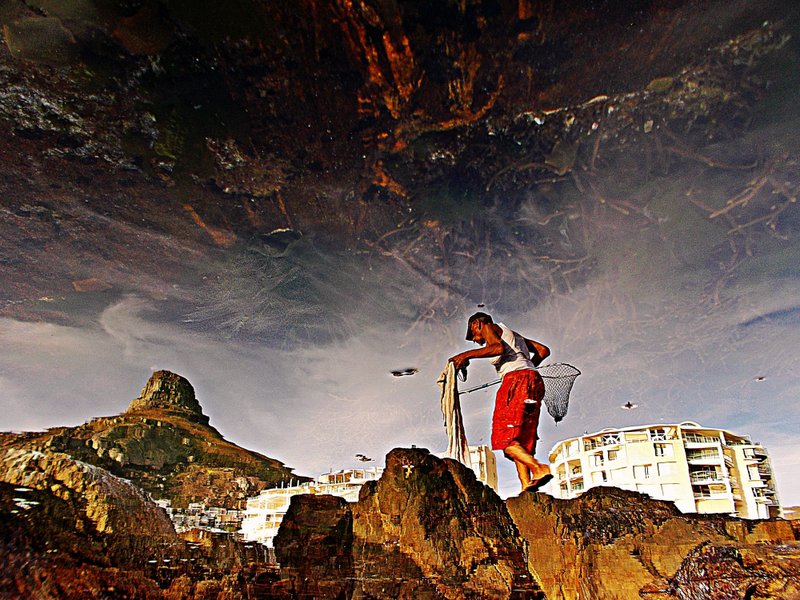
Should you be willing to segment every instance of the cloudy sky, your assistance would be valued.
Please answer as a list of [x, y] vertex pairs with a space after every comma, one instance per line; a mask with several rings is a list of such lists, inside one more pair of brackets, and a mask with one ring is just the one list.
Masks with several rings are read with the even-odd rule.
[[[137, 394], [153, 370], [166, 368], [189, 378], [210, 421], [228, 440], [278, 459], [305, 476], [354, 465], [353, 455], [364, 452], [379, 464], [391, 448], [415, 444], [438, 452], [447, 447], [435, 381], [448, 357], [470, 346], [463, 340], [464, 320], [477, 306], [468, 305], [435, 323], [386, 318], [388, 313], [413, 315], [435, 293], [422, 281], [405, 281], [390, 263], [341, 260], [309, 265], [322, 287], [331, 286], [331, 279], [349, 283], [323, 299], [288, 302], [285, 294], [256, 311], [249, 277], [237, 293], [226, 280], [227, 301], [215, 300], [214, 310], [257, 322], [262, 342], [219, 334], [219, 330], [196, 326], [204, 311], [174, 313], [167, 303], [132, 295], [112, 299], [89, 328], [0, 319], [0, 336], [9, 352], [0, 353], [0, 430], [26, 430], [78, 424], [92, 417], [120, 413]], [[710, 296], [705, 264], [693, 265], [664, 247], [671, 245], [664, 228], [644, 230], [636, 224], [610, 223], [594, 248], [597, 269], [572, 291], [550, 294], [523, 311], [493, 311], [496, 318], [553, 348], [552, 360], [574, 364], [583, 372], [574, 386], [569, 414], [557, 427], [547, 415], [541, 420], [539, 459], [560, 439], [609, 427], [690, 420], [751, 436], [770, 450], [783, 503], [800, 505], [798, 418], [800, 343], [800, 279], [793, 272], [766, 273], [759, 268], [742, 269], [717, 298]], [[472, 445], [489, 441], [493, 388], [462, 397], [468, 438]], [[499, 457], [502, 495], [516, 494], [518, 485], [510, 464]], [[491, 366], [474, 361], [467, 386], [494, 379]], [[415, 376], [394, 378], [389, 370], [410, 367], [420, 369]], [[228, 263], [223, 272], [235, 279], [242, 275]], [[627, 400], [639, 405], [634, 411], [620, 409]], [[297, 334], [308, 325], [315, 335]], [[241, 254], [232, 261], [241, 266]]]

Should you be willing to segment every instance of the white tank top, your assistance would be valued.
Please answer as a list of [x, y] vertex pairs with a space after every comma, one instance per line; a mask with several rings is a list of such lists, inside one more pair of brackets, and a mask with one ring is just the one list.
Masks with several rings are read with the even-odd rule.
[[526, 369], [534, 370], [535, 366], [530, 359], [530, 355], [524, 337], [513, 331], [502, 323], [498, 323], [497, 325], [502, 329], [501, 339], [503, 343], [503, 353], [490, 359], [500, 377], [504, 377], [509, 372]]

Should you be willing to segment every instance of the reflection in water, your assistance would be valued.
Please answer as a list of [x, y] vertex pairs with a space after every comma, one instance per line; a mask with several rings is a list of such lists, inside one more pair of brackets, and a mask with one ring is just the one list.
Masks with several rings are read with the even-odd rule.
[[[569, 415], [556, 429], [543, 427], [540, 452], [562, 437], [611, 426], [687, 419], [748, 432], [787, 458], [796, 450], [800, 321], [798, 171], [797, 40], [778, 28], [765, 27], [629, 92], [605, 93], [550, 109], [533, 106], [512, 115], [479, 113], [478, 105], [491, 106], [465, 74], [457, 95], [459, 119], [407, 120], [389, 134], [364, 115], [346, 116], [376, 136], [355, 155], [341, 124], [330, 118], [323, 137], [305, 121], [321, 121], [319, 114], [282, 115], [276, 91], [305, 85], [277, 72], [242, 69], [261, 86], [256, 101], [286, 147], [250, 147], [240, 139], [248, 118], [222, 88], [227, 73], [212, 78], [219, 92], [187, 104], [185, 99], [207, 93], [206, 71], [183, 73], [179, 104], [166, 92], [154, 96], [155, 112], [129, 119], [119, 154], [134, 153], [140, 164], [120, 158], [105, 172], [79, 153], [82, 134], [112, 146], [117, 134], [99, 126], [88, 135], [69, 101], [52, 108], [73, 129], [45, 152], [80, 163], [80, 188], [71, 168], [55, 173], [20, 159], [7, 197], [27, 196], [4, 213], [2, 272], [16, 275], [3, 291], [3, 334], [19, 351], [0, 357], [3, 428], [52, 426], [110, 411], [108, 395], [124, 406], [150, 367], [173, 368], [195, 382], [216, 425], [230, 438], [313, 473], [350, 461], [356, 448], [378, 457], [395, 445], [442, 446], [434, 379], [445, 360], [462, 346], [463, 317], [477, 306], [515, 323], [554, 349], [554, 360], [575, 363], [585, 375], [576, 383]], [[0, 95], [2, 117], [19, 119], [27, 141], [57, 130], [43, 109], [22, 114], [9, 95]], [[488, 394], [473, 394], [464, 411], [471, 442], [488, 432]], [[160, 62], [143, 60], [138, 77], [168, 79]], [[374, 171], [351, 179], [339, 175], [361, 159]], [[393, 85], [386, 77], [367, 90], [371, 103]], [[116, 190], [113, 203], [86, 191], [92, 185]], [[412, 62], [396, 74], [405, 82], [420, 67]], [[39, 383], [42, 373], [59, 382], [57, 393]], [[131, 174], [140, 170], [155, 180], [141, 186]], [[754, 57], [764, 61], [755, 75], [744, 67]], [[410, 93], [392, 98], [400, 105], [414, 101]], [[101, 392], [88, 394], [85, 381], [95, 381]], [[283, 185], [295, 186], [295, 198], [280, 193]], [[48, 128], [34, 129], [37, 114]]]

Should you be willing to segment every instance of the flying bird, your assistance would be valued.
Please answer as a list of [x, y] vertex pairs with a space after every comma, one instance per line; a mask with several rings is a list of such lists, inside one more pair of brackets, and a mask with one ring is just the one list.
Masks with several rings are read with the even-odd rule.
[[393, 376], [398, 377], [413, 375], [418, 372], [418, 368], [405, 368], [407, 369], [392, 370], [391, 373]]
[[761, 382], [765, 380], [767, 378], [764, 376], [758, 376], [754, 378], [756, 382]]
[[629, 410], [634, 409], [638, 407], [638, 404], [634, 404], [629, 401], [622, 405], [621, 406], [622, 409]]
[[369, 462], [373, 461], [373, 459], [364, 455], [365, 454], [357, 453], [359, 454], [355, 454], [355, 458], [360, 461], [363, 462]]

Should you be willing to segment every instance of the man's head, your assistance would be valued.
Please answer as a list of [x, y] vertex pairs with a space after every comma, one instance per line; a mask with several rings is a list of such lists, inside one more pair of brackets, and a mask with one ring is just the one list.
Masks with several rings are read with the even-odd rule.
[[485, 325], [493, 323], [492, 317], [485, 313], [481, 312], [477, 312], [469, 317], [466, 335], [466, 340], [475, 342], [481, 344], [485, 342], [484, 336], [482, 334], [482, 330]]

